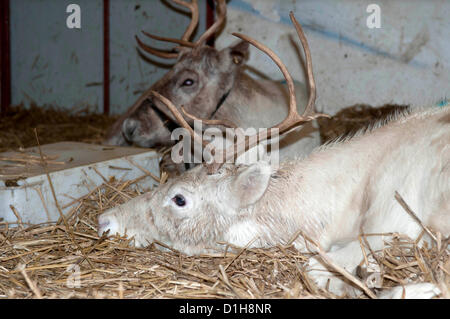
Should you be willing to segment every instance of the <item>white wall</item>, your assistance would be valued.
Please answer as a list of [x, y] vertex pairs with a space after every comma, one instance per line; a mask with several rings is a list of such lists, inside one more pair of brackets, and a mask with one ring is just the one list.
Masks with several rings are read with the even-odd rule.
[[[338, 109], [358, 103], [368, 103], [375, 106], [391, 103], [418, 105], [436, 103], [446, 97], [450, 99], [450, 1], [440, 0], [421, 1], [417, 0], [376, 1], [354, 0], [337, 1], [329, 0], [298, 0], [294, 1], [272, 0], [231, 0], [228, 5], [227, 25], [224, 31], [216, 42], [217, 47], [221, 48], [237, 41], [230, 33], [237, 31], [248, 35], [267, 45], [277, 53], [289, 68], [293, 77], [300, 81], [305, 81], [298, 54], [290, 42], [290, 35], [301, 48], [299, 41], [289, 18], [289, 11], [293, 11], [298, 21], [302, 24], [311, 48], [314, 72], [318, 91], [317, 108], [334, 114]], [[282, 79], [282, 74], [270, 59], [253, 47], [249, 64], [274, 79]], [[369, 29], [366, 24], [367, 15], [366, 8], [371, 3], [377, 3], [381, 9], [381, 29]]]
[[[70, 109], [88, 108], [92, 111], [103, 112], [103, 0], [10, 0], [11, 22], [11, 67], [12, 105], [23, 103], [27, 106], [33, 102], [40, 106], [49, 105]], [[158, 0], [110, 0], [110, 113], [118, 114], [122, 113], [137, 100], [141, 92], [149, 87], [166, 73], [173, 60], [165, 60], [154, 57], [146, 59], [139, 55], [134, 36], [143, 30], [163, 36], [180, 38], [189, 22], [191, 16], [176, 11], [169, 5], [170, 1]], [[66, 7], [71, 3], [77, 3], [81, 9], [81, 29], [69, 29], [66, 25], [67, 16]], [[199, 0], [200, 19], [197, 34], [201, 33], [205, 28], [206, 2]], [[144, 39], [147, 44], [166, 49], [170, 44]], [[175, 9], [181, 7], [174, 4]]]
[[[304, 28], [311, 48], [318, 91], [317, 107], [333, 114], [337, 109], [359, 103], [368, 103], [375, 106], [387, 103], [418, 104], [435, 102], [450, 95], [450, 1], [446, 0], [369, 0], [229, 0], [226, 27], [215, 44], [219, 49], [237, 40], [230, 33], [237, 31], [252, 36], [273, 49], [289, 67], [294, 78], [300, 81], [305, 81], [298, 53], [289, 40], [289, 36], [299, 43], [288, 15], [292, 9]], [[35, 102], [39, 105], [49, 104], [71, 109], [85, 107], [102, 112], [103, 105], [103, 43], [102, 0], [13, 0], [11, 4], [11, 18], [12, 100], [14, 104]], [[161, 77], [174, 62], [153, 57], [146, 59], [139, 55], [134, 36], [144, 30], [164, 36], [179, 37], [189, 21], [189, 16], [181, 14], [168, 6], [169, 0], [111, 0], [111, 45], [111, 113], [122, 113], [136, 100], [140, 93]], [[252, 48], [250, 64], [272, 78], [282, 79], [281, 73], [265, 55]], [[82, 30], [71, 30], [66, 27], [66, 8], [69, 3], [78, 3], [82, 11]], [[382, 28], [370, 29], [366, 27], [367, 5], [374, 2], [381, 7]], [[200, 31], [205, 29], [205, 0], [200, 0]], [[167, 48], [168, 44], [148, 39], [147, 44]]]
[[69, 108], [78, 107], [88, 107], [92, 110], [101, 111], [103, 103], [102, 91], [103, 71], [103, 55], [102, 47], [103, 39], [102, 0], [76, 0], [82, 9], [82, 29], [67, 29], [66, 24], [66, 8], [70, 1], [52, 0], [16, 0], [10, 1], [11, 29], [11, 76], [12, 104], [18, 104], [23, 103], [27, 105], [34, 102], [41, 106], [47, 104]]
[[[111, 109], [113, 113], [120, 114], [126, 111], [138, 98], [142, 92], [146, 90], [169, 70], [174, 60], [161, 59], [157, 57], [144, 54], [145, 58], [139, 54], [134, 36], [138, 35], [142, 41], [151, 46], [167, 50], [175, 45], [150, 39], [141, 33], [142, 30], [158, 35], [167, 37], [180, 38], [190, 21], [190, 16], [175, 11], [166, 4], [171, 1], [153, 0], [111, 0], [111, 42], [110, 46], [111, 54]], [[206, 28], [206, 2], [199, 0], [199, 7], [200, 20], [196, 35]]]

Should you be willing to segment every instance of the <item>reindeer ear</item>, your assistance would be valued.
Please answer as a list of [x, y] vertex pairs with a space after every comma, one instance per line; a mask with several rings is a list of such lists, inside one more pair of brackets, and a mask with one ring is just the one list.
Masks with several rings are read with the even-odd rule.
[[269, 184], [271, 173], [271, 167], [267, 162], [261, 161], [244, 168], [236, 177], [231, 186], [234, 194], [238, 201], [238, 205], [240, 208], [244, 208], [257, 202], [264, 194]]
[[233, 63], [236, 65], [241, 65], [245, 63], [248, 59], [249, 55], [249, 46], [248, 42], [244, 41], [241, 41], [235, 45], [228, 48], [229, 52], [231, 58]]

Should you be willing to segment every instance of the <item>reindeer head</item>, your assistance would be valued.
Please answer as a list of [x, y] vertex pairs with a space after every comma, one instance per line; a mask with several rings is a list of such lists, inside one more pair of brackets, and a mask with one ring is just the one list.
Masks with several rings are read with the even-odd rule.
[[[226, 241], [238, 244], [245, 244], [255, 236], [260, 236], [260, 245], [281, 234], [270, 234], [272, 229], [268, 223], [260, 222], [265, 218], [255, 218], [259, 205], [264, 206], [273, 194], [273, 189], [280, 189], [275, 185], [281, 178], [280, 173], [275, 173], [270, 164], [262, 161], [250, 165], [222, 164], [227, 160], [241, 155], [244, 151], [265, 139], [270, 138], [270, 134], [263, 137], [258, 133], [255, 139], [249, 138], [244, 141], [244, 148], [236, 145], [224, 150], [214, 149], [215, 162], [202, 166], [198, 166], [160, 186], [152, 192], [133, 199], [126, 204], [110, 210], [99, 217], [99, 235], [108, 229], [111, 234], [117, 233], [134, 237], [136, 246], [144, 246], [155, 240], [160, 241], [188, 254], [200, 253], [216, 247], [218, 241]], [[236, 35], [251, 43], [269, 55], [281, 69], [286, 79], [290, 92], [290, 111], [286, 119], [274, 127], [282, 133], [322, 115], [314, 112], [315, 89], [312, 71], [311, 57], [306, 39], [299, 25], [291, 12], [291, 18], [296, 28], [305, 51], [310, 89], [310, 99], [304, 113], [299, 116], [297, 109], [293, 81], [286, 68], [277, 56], [268, 48], [252, 39], [242, 35]], [[195, 142], [205, 144], [202, 138], [195, 133], [172, 102], [157, 92], [152, 94], [165, 105], [178, 123], [188, 130]], [[196, 117], [187, 113], [185, 109], [180, 108], [191, 119]], [[231, 123], [220, 123], [226, 127]], [[269, 216], [266, 220], [274, 220]], [[210, 120], [203, 120], [208, 124]]]
[[124, 205], [106, 212], [99, 217], [99, 235], [108, 229], [111, 234], [120, 233], [134, 238], [136, 246], [146, 246], [156, 240], [164, 243], [188, 254], [197, 254], [217, 247], [217, 241], [225, 241], [230, 227], [250, 218], [250, 208], [262, 197], [267, 188], [271, 175], [271, 169], [269, 164], [261, 162], [248, 166], [237, 166], [233, 164], [224, 164], [214, 175], [208, 175], [201, 165], [194, 168], [158, 187], [155, 191], [142, 195], [131, 200]]
[[[226, 5], [224, 0], [218, 0], [218, 17], [216, 22], [194, 43], [188, 41], [192, 34], [198, 22], [198, 13], [197, 0], [188, 3], [178, 0], [174, 1], [190, 9], [192, 16], [191, 22], [181, 40], [161, 37], [144, 32], [146, 36], [159, 40], [174, 42], [178, 44], [171, 52], [163, 51], [152, 48], [143, 43], [137, 36], [136, 39], [141, 49], [149, 53], [163, 58], [176, 59], [176, 63], [166, 75], [153, 85], [151, 89], [170, 99], [176, 106], [183, 106], [189, 112], [203, 118], [210, 118], [221, 105], [233, 87], [236, 78], [248, 58], [248, 43], [243, 41], [219, 51], [205, 44], [206, 40], [213, 35], [224, 22], [226, 14]], [[111, 134], [114, 136], [119, 134], [122, 145], [133, 143], [143, 147], [151, 147], [161, 145], [171, 145], [170, 133], [176, 125], [173, 116], [159, 100], [150, 98], [145, 102], [134, 106], [134, 110], [118, 121], [122, 122], [119, 133], [116, 126]], [[148, 90], [144, 95], [148, 96]], [[108, 137], [112, 141], [112, 136]]]

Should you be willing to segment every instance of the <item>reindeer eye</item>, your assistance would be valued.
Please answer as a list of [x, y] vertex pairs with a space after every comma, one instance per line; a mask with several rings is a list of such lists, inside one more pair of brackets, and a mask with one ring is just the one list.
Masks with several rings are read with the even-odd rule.
[[194, 84], [194, 80], [193, 80], [189, 78], [185, 80], [182, 84], [182, 86], [192, 86]]
[[186, 204], [186, 200], [183, 195], [178, 194], [172, 198], [172, 200], [176, 205], [180, 207], [184, 207]]

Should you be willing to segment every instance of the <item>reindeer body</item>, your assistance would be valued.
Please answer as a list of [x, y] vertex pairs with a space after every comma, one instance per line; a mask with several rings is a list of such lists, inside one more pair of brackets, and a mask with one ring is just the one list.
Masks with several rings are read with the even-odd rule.
[[[288, 113], [289, 94], [287, 86], [275, 81], [253, 79], [245, 73], [245, 63], [249, 57], [248, 43], [243, 41], [219, 51], [205, 44], [206, 40], [224, 23], [226, 14], [226, 4], [224, 0], [217, 0], [218, 13], [217, 20], [194, 44], [188, 41], [198, 22], [198, 2], [173, 1], [191, 10], [192, 21], [181, 40], [163, 38], [143, 32], [149, 37], [180, 44], [176, 52], [167, 53], [149, 47], [136, 38], [140, 47], [147, 52], [161, 57], [177, 59], [170, 71], [145, 92], [133, 106], [112, 125], [103, 144], [124, 146], [134, 144], [141, 147], [172, 146], [177, 141], [171, 137], [172, 131], [179, 123], [160, 101], [150, 96], [150, 91], [155, 91], [167, 98], [179, 107], [183, 106], [187, 112], [199, 118], [231, 121], [243, 129], [252, 128], [256, 129], [269, 127], [274, 120], [282, 120]], [[296, 155], [307, 155], [321, 142], [316, 123], [308, 123], [305, 127], [285, 135], [279, 145], [281, 151], [279, 156], [283, 159], [292, 158]], [[296, 87], [298, 105], [305, 105], [307, 100], [305, 86], [297, 82]]]
[[[159, 81], [153, 85], [151, 89], [160, 93], [178, 105], [183, 105], [187, 111], [199, 117], [214, 119], [228, 119], [243, 129], [270, 127], [274, 121], [280, 121], [287, 116], [289, 99], [287, 86], [278, 81], [266, 80], [258, 80], [249, 76], [241, 65], [235, 65], [232, 54], [247, 55], [247, 46], [240, 43], [233, 47], [225, 49], [219, 52], [212, 48], [206, 46], [199, 49], [195, 56], [190, 51], [181, 56], [175, 66]], [[160, 102], [152, 98], [148, 98], [136, 104], [112, 126], [104, 143], [110, 145], [128, 145], [132, 143], [142, 147], [148, 147], [173, 145], [177, 140], [171, 138], [171, 132], [165, 120], [175, 121], [172, 116]], [[287, 159], [309, 154], [321, 142], [316, 122], [311, 122], [297, 130], [285, 135], [280, 142], [280, 159]], [[302, 112], [307, 100], [307, 91], [304, 84], [296, 82], [296, 94], [300, 112]], [[194, 77], [198, 87], [180, 88], [180, 83]]]
[[[237, 246], [264, 247], [292, 242], [298, 250], [308, 250], [307, 237], [327, 251], [327, 258], [353, 274], [363, 257], [358, 238], [360, 234], [397, 232], [415, 238], [420, 234], [422, 225], [430, 226], [445, 236], [450, 236], [450, 108], [419, 110], [409, 115], [404, 114], [386, 124], [377, 126], [366, 132], [361, 132], [352, 138], [319, 147], [306, 158], [286, 161], [276, 168], [262, 161], [247, 165], [225, 164], [222, 160], [194, 168], [160, 186], [155, 190], [134, 199], [99, 216], [99, 235], [108, 230], [112, 233], [133, 236], [135, 245], [144, 246], [156, 239], [186, 254], [196, 254], [224, 248], [219, 242], [228, 242]], [[315, 89], [310, 52], [305, 35], [291, 11], [290, 16], [304, 48], [306, 61], [310, 95], [304, 112], [300, 115], [297, 111], [292, 77], [280, 59], [268, 48], [247, 36], [234, 34], [267, 53], [281, 70], [289, 86], [289, 112], [284, 120], [273, 127], [285, 133], [296, 127], [323, 115], [314, 111]], [[353, 287], [328, 271], [328, 265], [314, 257], [309, 260], [309, 273], [317, 284], [339, 294]], [[437, 294], [434, 284], [420, 284], [407, 287], [406, 296], [430, 298]], [[170, 101], [156, 93], [158, 97], [196, 140], [200, 139]], [[238, 142], [220, 155], [221, 160], [243, 154], [242, 145], [255, 146], [250, 141]], [[383, 239], [378, 235], [366, 238], [372, 250], [377, 251], [383, 247]], [[398, 191], [417, 216], [407, 213], [393, 195]], [[384, 297], [400, 297], [402, 289], [394, 289]], [[264, 137], [258, 133], [253, 136], [260, 140]]]
[[[244, 129], [251, 128], [266, 128], [271, 126], [275, 122], [280, 122], [287, 116], [289, 99], [287, 86], [280, 81], [264, 80], [257, 80], [242, 72], [238, 76], [231, 92], [224, 104], [211, 119], [228, 119], [239, 127]], [[307, 155], [311, 153], [313, 149], [320, 145], [320, 138], [317, 123], [315, 121], [307, 123], [300, 128], [281, 137], [279, 143], [280, 159], [285, 160]], [[307, 99], [307, 89], [303, 83], [296, 82], [295, 87], [298, 109], [299, 113], [303, 112]]]
[[412, 219], [396, 201], [394, 195], [397, 190], [421, 220], [444, 234], [450, 233], [450, 123], [444, 121], [450, 114], [449, 109], [420, 112], [407, 116], [375, 129], [367, 134], [358, 135], [345, 142], [335, 142], [320, 148], [303, 161], [293, 161], [283, 164], [274, 176], [280, 176], [270, 184], [254, 211], [263, 214], [272, 213], [268, 220], [275, 219], [278, 213], [293, 222], [295, 229], [302, 229], [308, 235], [319, 242], [327, 250], [334, 244], [354, 238], [360, 233], [400, 232], [413, 237], [417, 236], [421, 230], [420, 225]]
[[[160, 101], [150, 96], [150, 91], [155, 91], [174, 103], [178, 108], [182, 106], [189, 113], [198, 118], [230, 121], [244, 129], [250, 128], [255, 129], [270, 127], [274, 120], [282, 120], [288, 113], [289, 94], [287, 87], [276, 81], [256, 80], [245, 74], [245, 63], [249, 57], [248, 42], [244, 41], [218, 51], [204, 43], [224, 24], [226, 15], [226, 1], [217, 0], [217, 14], [215, 23], [194, 42], [189, 41], [198, 23], [198, 0], [189, 1], [173, 0], [177, 4], [189, 9], [192, 19], [181, 39], [174, 39], [157, 36], [144, 32], [145, 35], [153, 39], [177, 43], [177, 47], [172, 52], [162, 51], [148, 46], [136, 37], [139, 46], [146, 52], [160, 57], [177, 59], [171, 70], [140, 97], [138, 101], [120, 118], [113, 125], [107, 134], [104, 144], [111, 145], [126, 145], [135, 144], [142, 147], [171, 146], [176, 142], [171, 136], [173, 129], [179, 125], [173, 116]], [[280, 158], [285, 159], [300, 155], [306, 155], [321, 143], [316, 123], [308, 123], [300, 130], [293, 131], [285, 135], [280, 142]], [[303, 85], [297, 84], [296, 88], [298, 105], [306, 105], [306, 92]], [[175, 172], [184, 170], [184, 165], [173, 165], [173, 161], [165, 157], [162, 166]]]
[[[285, 162], [275, 169], [263, 162], [244, 167], [225, 164], [217, 174], [210, 175], [200, 166], [161, 186], [153, 192], [134, 199], [128, 203], [103, 214], [99, 219], [99, 234], [110, 228], [111, 233], [127, 234], [135, 237], [136, 246], [144, 246], [156, 239], [162, 241], [187, 254], [197, 254], [220, 248], [217, 242], [225, 241], [243, 247], [253, 240], [252, 247], [265, 247], [286, 243], [299, 230], [320, 244], [339, 263], [350, 272], [354, 271], [362, 257], [357, 238], [360, 233], [376, 233], [399, 232], [415, 239], [421, 231], [421, 227], [402, 207], [394, 198], [395, 190], [401, 195], [423, 223], [446, 236], [450, 236], [450, 108], [415, 112], [410, 115], [403, 115], [389, 123], [375, 128], [367, 133], [361, 133], [348, 140], [335, 142], [319, 148], [304, 160], [294, 160]], [[170, 199], [179, 193], [189, 199], [191, 207], [186, 210], [178, 210]], [[319, 262], [312, 265], [320, 270], [312, 273], [318, 282], [324, 284], [331, 276]], [[382, 240], [376, 236], [369, 240], [373, 250], [382, 249]], [[300, 235], [293, 243], [300, 250], [305, 249], [305, 241]], [[338, 292], [342, 292], [345, 286], [340, 280], [330, 286]]]

